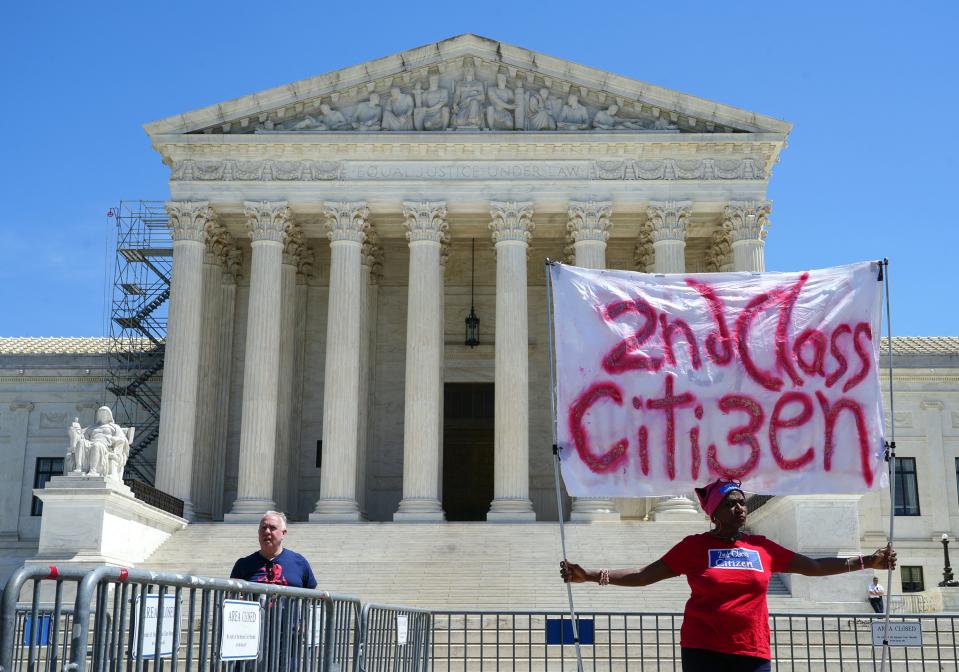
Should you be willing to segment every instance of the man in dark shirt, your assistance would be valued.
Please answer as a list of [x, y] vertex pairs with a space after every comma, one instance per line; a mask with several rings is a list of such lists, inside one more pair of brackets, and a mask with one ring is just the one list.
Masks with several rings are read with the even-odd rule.
[[301, 555], [282, 546], [287, 532], [286, 515], [275, 511], [268, 511], [263, 516], [259, 524], [258, 535], [260, 550], [237, 560], [229, 577], [248, 581], [283, 585], [295, 587], [316, 588], [317, 582], [308, 561]]

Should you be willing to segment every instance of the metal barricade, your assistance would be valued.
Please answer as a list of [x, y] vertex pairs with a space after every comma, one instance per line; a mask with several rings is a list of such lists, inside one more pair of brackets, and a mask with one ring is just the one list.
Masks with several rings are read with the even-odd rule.
[[[434, 610], [431, 648], [432, 672], [483, 672], [487, 670], [514, 670], [543, 672], [577, 670], [577, 663], [569, 612], [549, 611]], [[878, 671], [882, 648], [872, 646], [872, 624], [883, 622], [880, 614], [784, 614], [770, 614], [772, 669], [782, 672]], [[583, 668], [588, 671], [628, 670], [675, 672], [681, 671], [680, 629], [683, 621], [681, 613], [648, 613], [578, 612]], [[919, 646], [891, 646], [889, 670], [900, 672], [922, 672], [959, 669], [959, 619], [958, 615], [896, 614], [891, 623], [921, 622], [922, 634]]]
[[[352, 667], [359, 619], [359, 600], [315, 590], [233, 580], [160, 573], [113, 567], [99, 567], [84, 577], [77, 591], [75, 618], [67, 672], [203, 672], [226, 672], [231, 669], [252, 672], [331, 672]], [[238, 630], [245, 623], [253, 623], [252, 629]]]
[[360, 630], [360, 643], [356, 658], [356, 672], [426, 672], [430, 669], [431, 641], [433, 626], [433, 614], [428, 610], [394, 605], [368, 604], [363, 607]]
[[66, 656], [74, 613], [72, 605], [76, 588], [87, 571], [73, 568], [59, 569], [54, 566], [29, 566], [17, 570], [9, 579], [0, 598], [0, 672], [57, 672]]

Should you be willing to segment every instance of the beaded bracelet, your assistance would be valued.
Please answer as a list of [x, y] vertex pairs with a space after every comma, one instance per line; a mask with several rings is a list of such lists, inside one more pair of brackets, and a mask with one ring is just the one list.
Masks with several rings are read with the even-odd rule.
[[610, 581], [609, 570], [604, 568], [600, 570], [600, 574], [598, 582], [599, 586], [604, 586], [609, 585]]

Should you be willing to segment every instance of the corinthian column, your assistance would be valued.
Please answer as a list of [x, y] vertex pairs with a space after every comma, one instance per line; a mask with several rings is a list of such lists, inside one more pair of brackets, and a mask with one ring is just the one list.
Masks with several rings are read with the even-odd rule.
[[367, 228], [368, 210], [364, 202], [325, 202], [324, 207], [331, 250], [323, 420], [323, 461], [321, 471], [320, 496], [310, 521], [358, 521], [362, 519], [356, 496], [359, 378], [360, 302], [365, 296], [361, 283], [361, 251]]
[[360, 318], [358, 416], [356, 485], [357, 502], [362, 515], [366, 516], [366, 481], [367, 449], [369, 441], [369, 410], [372, 404], [371, 384], [374, 341], [373, 335], [376, 323], [375, 314], [375, 289], [374, 285], [375, 269], [380, 268], [382, 251], [374, 229], [369, 227], [361, 252], [360, 309]]
[[729, 231], [733, 257], [733, 271], [764, 272], [764, 242], [769, 224], [768, 217], [771, 211], [771, 202], [764, 201], [731, 201], [725, 209], [723, 227]]
[[[599, 269], [606, 269], [606, 247], [611, 224], [612, 203], [598, 201], [578, 202], [574, 201], [569, 203], [567, 229], [573, 244], [576, 265], [584, 268]], [[614, 500], [608, 498], [574, 498], [570, 520], [579, 521], [615, 521], [621, 519]]]
[[[647, 212], [654, 248], [656, 273], [685, 273], [685, 246], [688, 218], [691, 206], [690, 201], [668, 201], [650, 203]], [[693, 501], [684, 495], [657, 498], [654, 509], [655, 520], [696, 520], [701, 517]]]
[[491, 521], [515, 521], [536, 520], [529, 497], [528, 376], [527, 248], [534, 225], [532, 221], [533, 204], [529, 202], [494, 202], [490, 202], [492, 240], [495, 246], [496, 258], [495, 384], [494, 471], [494, 497], [487, 519]]
[[404, 202], [406, 236], [410, 247], [406, 347], [403, 496], [393, 520], [404, 521], [418, 520], [441, 521], [445, 518], [439, 499], [440, 422], [437, 415], [441, 406], [442, 387], [440, 379], [439, 354], [441, 347], [438, 325], [441, 321], [442, 283], [440, 264], [441, 242], [447, 227], [445, 202]]
[[191, 493], [196, 421], [196, 408], [200, 355], [205, 229], [216, 217], [207, 202], [168, 202], [166, 206], [173, 239], [173, 263], [161, 400], [160, 432], [157, 459], [156, 488], [184, 501], [184, 517], [193, 520], [194, 514]]
[[293, 420], [292, 411], [294, 387], [294, 370], [296, 319], [294, 309], [296, 294], [296, 275], [300, 255], [307, 250], [301, 227], [291, 223], [287, 228], [282, 257], [280, 301], [280, 331], [279, 352], [275, 462], [273, 491], [276, 504], [284, 511], [291, 511], [296, 501], [295, 489], [291, 487], [291, 463], [293, 459], [292, 428]]
[[290, 216], [286, 202], [245, 202], [245, 211], [252, 241], [252, 257], [245, 354], [237, 498], [230, 513], [225, 518], [230, 521], [257, 520], [264, 512], [275, 508], [273, 497], [276, 437], [281, 316], [282, 257]]
[[294, 297], [295, 302], [294, 309], [293, 361], [291, 380], [292, 396], [290, 418], [290, 434], [291, 456], [289, 464], [288, 482], [291, 494], [290, 512], [300, 515], [298, 494], [299, 490], [299, 476], [301, 468], [301, 434], [303, 415], [303, 402], [304, 372], [306, 368], [306, 328], [308, 312], [308, 279], [313, 275], [314, 253], [304, 239], [302, 248], [298, 249]]
[[646, 210], [653, 241], [655, 260], [654, 273], [685, 273], [685, 244], [687, 233], [687, 225], [691, 202], [687, 201], [667, 201], [665, 202], [652, 202]]
[[220, 367], [220, 352], [229, 345], [224, 343], [221, 334], [224, 320], [223, 287], [225, 268], [229, 255], [235, 250], [232, 236], [221, 226], [211, 222], [206, 227], [206, 249], [203, 270], [201, 349], [200, 353], [194, 465], [192, 471], [192, 498], [196, 519], [209, 520], [213, 518], [218, 451], [219, 424], [227, 419], [218, 413], [219, 389], [222, 377], [227, 373]]

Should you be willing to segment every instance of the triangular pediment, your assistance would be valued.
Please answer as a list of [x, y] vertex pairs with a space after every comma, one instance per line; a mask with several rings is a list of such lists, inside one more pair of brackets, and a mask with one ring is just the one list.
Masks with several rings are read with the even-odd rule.
[[306, 134], [404, 132], [604, 132], [755, 133], [789, 134], [789, 123], [473, 35], [466, 34], [145, 125], [150, 136], [173, 134]]

